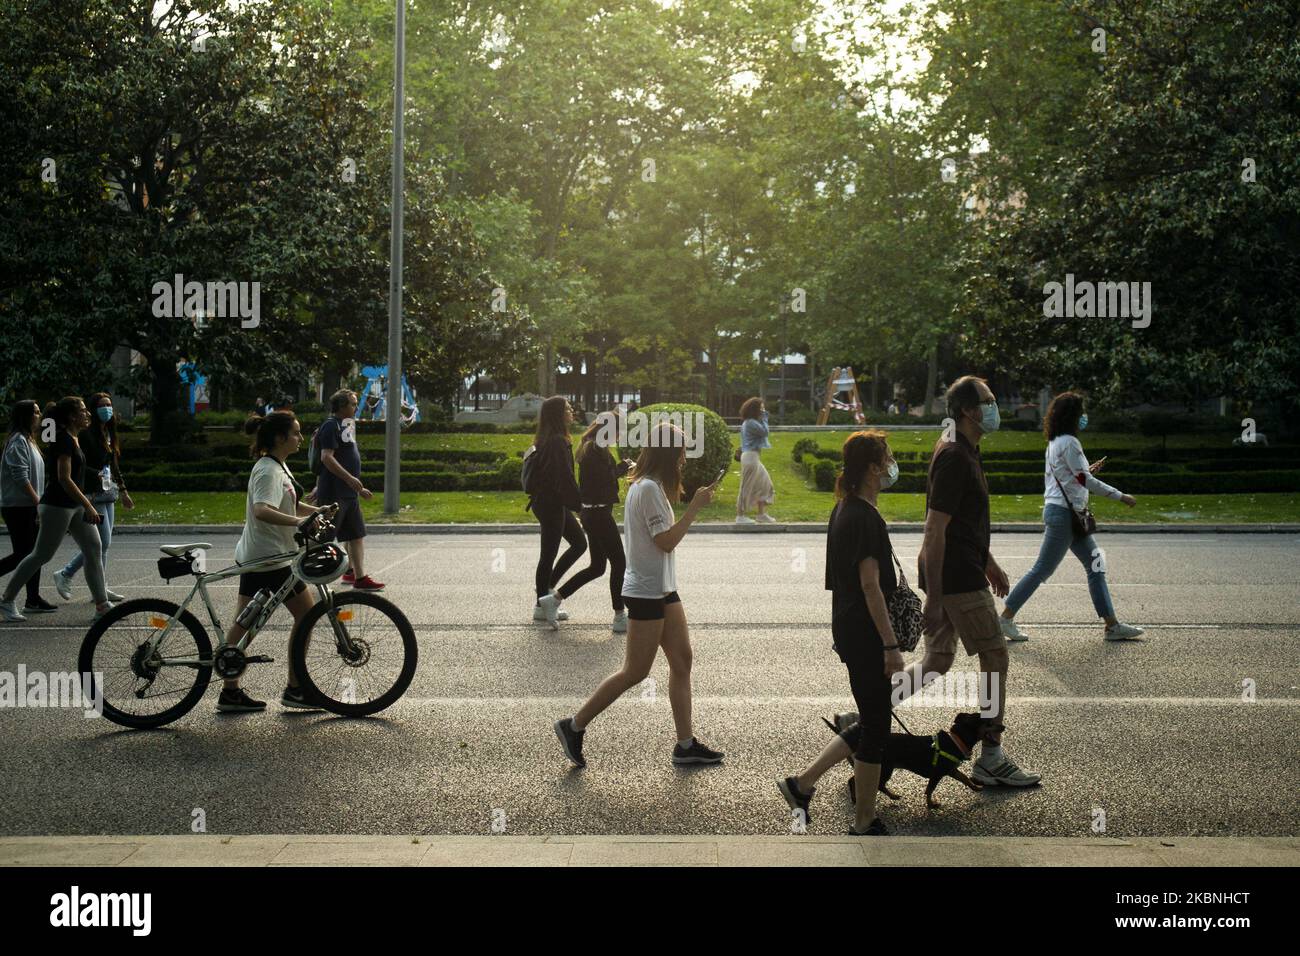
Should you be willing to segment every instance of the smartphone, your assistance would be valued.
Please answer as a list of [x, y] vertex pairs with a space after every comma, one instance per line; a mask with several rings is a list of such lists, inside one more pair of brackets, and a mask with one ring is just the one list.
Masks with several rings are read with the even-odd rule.
[[724, 478], [727, 473], [728, 469], [724, 466], [717, 475], [713, 484], [717, 484]]

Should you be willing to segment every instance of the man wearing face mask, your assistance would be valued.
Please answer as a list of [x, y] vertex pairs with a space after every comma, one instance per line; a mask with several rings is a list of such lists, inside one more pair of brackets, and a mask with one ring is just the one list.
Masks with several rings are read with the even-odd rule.
[[[984, 380], [969, 374], [952, 383], [945, 396], [949, 416], [955, 421], [936, 444], [928, 472], [924, 536], [919, 561], [919, 584], [926, 594], [924, 609], [925, 653], [922, 661], [905, 670], [901, 693], [904, 698], [951, 668], [959, 638], [968, 655], [978, 655], [989, 699], [982, 711], [991, 723], [1004, 724], [1008, 654], [990, 587], [1001, 598], [1009, 592], [1008, 578], [990, 553], [990, 505], [979, 445], [983, 436], [999, 429], [1000, 417], [996, 399]], [[1022, 770], [1002, 751], [1000, 731], [989, 728], [984, 738], [981, 755], [974, 765], [973, 778], [985, 785], [1031, 786], [1039, 782], [1040, 775]]]

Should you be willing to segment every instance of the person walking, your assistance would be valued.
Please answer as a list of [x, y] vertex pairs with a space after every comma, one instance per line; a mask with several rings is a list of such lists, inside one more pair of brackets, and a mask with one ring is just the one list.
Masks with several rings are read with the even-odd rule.
[[711, 503], [717, 484], [699, 487], [677, 522], [670, 502], [682, 497], [681, 477], [685, 461], [685, 436], [681, 429], [669, 423], [659, 425], [655, 440], [641, 450], [629, 476], [631, 481], [624, 510], [627, 563], [622, 590], [629, 618], [623, 668], [606, 678], [573, 716], [556, 721], [554, 729], [565, 755], [575, 766], [584, 767], [583, 742], [588, 725], [625, 692], [645, 680], [661, 647], [669, 666], [669, 696], [677, 739], [670, 758], [675, 765], [720, 763], [725, 754], [711, 749], [695, 738], [692, 721], [691, 669], [693, 656], [684, 608], [677, 590], [675, 552], [697, 514]]
[[315, 492], [315, 503], [319, 505], [338, 504], [335, 536], [347, 552], [349, 559], [349, 570], [340, 580], [358, 590], [380, 591], [386, 586], [364, 572], [364, 543], [366, 528], [359, 500], [373, 498], [373, 493], [361, 482], [361, 457], [355, 433], [355, 416], [358, 405], [357, 393], [342, 388], [330, 397], [331, 416], [318, 428], [315, 439], [320, 458], [320, 471]]
[[[564, 396], [551, 396], [540, 407], [534, 442], [528, 456], [537, 456], [530, 464], [534, 476], [528, 506], [539, 522], [541, 533], [541, 546], [535, 573], [536, 601], [534, 615], [536, 620], [538, 608], [552, 630], [558, 628], [558, 621], [567, 619], [568, 614], [560, 609], [561, 597], [554, 589], [562, 576], [587, 551], [587, 540], [574, 512], [582, 510], [581, 492], [574, 477], [574, 457], [569, 429], [575, 419], [572, 408]], [[569, 544], [564, 553], [557, 558], [561, 538]]]
[[[769, 416], [760, 397], [753, 397], [746, 401], [741, 408], [742, 423], [740, 432], [741, 444], [739, 460], [741, 464], [741, 483], [737, 499], [737, 523], [743, 524], [772, 523], [776, 520], [765, 510], [774, 500], [774, 487], [769, 473], [761, 461], [761, 449], [770, 448], [768, 420]], [[752, 519], [746, 512], [755, 508], [758, 514]]]
[[[608, 564], [610, 571], [609, 581], [611, 601], [614, 613], [612, 628], [613, 633], [627, 633], [628, 617], [622, 595], [622, 588], [626, 562], [621, 536], [612, 511], [619, 499], [619, 479], [626, 475], [632, 463], [626, 460], [616, 463], [610, 449], [600, 440], [603, 429], [606, 435], [613, 432], [617, 422], [611, 412], [599, 414], [583, 435], [576, 455], [579, 472], [579, 487], [582, 504], [580, 520], [590, 546], [590, 561], [587, 567], [575, 573], [556, 592], [561, 601], [566, 600], [586, 584], [604, 576]], [[534, 620], [545, 620], [545, 610], [539, 606], [534, 611]]]
[[52, 474], [41, 497], [38, 512], [39, 529], [34, 547], [15, 568], [0, 598], [0, 616], [9, 621], [26, 620], [13, 604], [16, 594], [56, 553], [65, 533], [71, 532], [85, 559], [87, 581], [95, 603], [97, 618], [113, 607], [106, 593], [101, 563], [102, 547], [98, 531], [101, 516], [80, 488], [79, 478], [85, 466], [85, 458], [77, 438], [90, 425], [90, 415], [83, 400], [76, 396], [68, 396], [58, 402], [49, 413], [56, 426], [56, 438], [49, 451], [46, 463]]
[[858, 708], [858, 722], [838, 735], [802, 773], [778, 780], [778, 787], [792, 810], [800, 811], [806, 825], [817, 779], [839, 762], [853, 756], [856, 801], [854, 822], [849, 835], [885, 835], [889, 832], [874, 811], [884, 749], [889, 733], [892, 675], [903, 670], [904, 663], [888, 612], [888, 603], [897, 584], [893, 552], [886, 523], [877, 506], [879, 493], [897, 480], [899, 470], [883, 430], [853, 432], [842, 446], [842, 469], [836, 483], [836, 502], [828, 524], [825, 587], [832, 592], [832, 630], [835, 651], [848, 670], [850, 688]]
[[[301, 425], [291, 411], [279, 410], [265, 416], [251, 415], [245, 423], [245, 432], [254, 436], [249, 450], [255, 459], [247, 485], [246, 520], [235, 550], [235, 561], [241, 565], [256, 564], [281, 555], [287, 555], [270, 567], [239, 575], [236, 618], [263, 588], [274, 594], [292, 577], [293, 554], [299, 549], [294, 536], [302, 518], [335, 506], [314, 507], [302, 502], [303, 490], [285, 463], [301, 447]], [[266, 709], [266, 702], [251, 698], [240, 686], [237, 678], [225, 679], [216, 708], [221, 713], [260, 711]], [[297, 625], [314, 604], [314, 596], [299, 579], [284, 602]], [[281, 702], [283, 707], [302, 710], [318, 709], [306, 702], [291, 664]], [[235, 646], [247, 632], [236, 620], [227, 631], [225, 643]]]
[[[41, 409], [35, 400], [22, 400], [15, 403], [11, 411], [10, 425], [0, 462], [0, 512], [10, 536], [13, 552], [0, 561], [0, 577], [11, 573], [34, 548], [39, 528], [38, 508], [45, 485], [44, 461], [37, 440], [41, 418]], [[39, 571], [26, 580], [26, 601], [22, 611], [26, 613], [48, 613], [57, 610], [56, 605], [44, 600], [39, 593], [40, 575]]]
[[[115, 504], [120, 499], [127, 510], [134, 509], [134, 503], [125, 485], [120, 468], [120, 452], [112, 398], [107, 392], [99, 392], [91, 396], [88, 405], [92, 415], [91, 424], [79, 440], [86, 462], [80, 481], [83, 491], [91, 500], [102, 519], [98, 528], [101, 541], [101, 560], [105, 581], [108, 577], [107, 560], [115, 524]], [[71, 583], [84, 563], [83, 555], [78, 551], [62, 569], [54, 572], [52, 578], [56, 591], [63, 600], [71, 600]], [[105, 592], [111, 602], [125, 601], [125, 596], [106, 588]]]
[[[990, 588], [1001, 598], [1007, 594], [1010, 582], [990, 552], [990, 502], [979, 446], [982, 437], [999, 429], [1000, 415], [995, 397], [984, 380], [969, 374], [954, 381], [944, 394], [948, 412], [956, 427], [936, 442], [927, 477], [925, 528], [919, 560], [919, 586], [925, 591], [924, 614], [925, 652], [921, 661], [908, 667], [896, 695], [902, 701], [951, 668], [959, 638], [968, 656], [977, 654], [988, 700], [981, 710], [989, 724], [1005, 724], [1006, 681], [1009, 659]], [[1030, 786], [1039, 782], [1041, 775], [1023, 770], [1002, 750], [1003, 730], [989, 729], [984, 735], [980, 753], [972, 772], [973, 778], [984, 785]]]
[[1010, 641], [1025, 641], [1029, 638], [1014, 622], [1015, 615], [1059, 566], [1068, 550], [1083, 564], [1094, 610], [1104, 623], [1104, 639], [1108, 641], [1134, 640], [1145, 632], [1142, 628], [1123, 623], [1117, 619], [1108, 586], [1104, 556], [1091, 534], [1079, 535], [1074, 531], [1072, 515], [1086, 513], [1090, 494], [1100, 494], [1134, 508], [1136, 499], [1094, 477], [1102, 469], [1105, 459], [1089, 465], [1077, 434], [1088, 426], [1082, 396], [1072, 390], [1056, 395], [1049, 406], [1043, 427], [1048, 444], [1045, 454], [1045, 483], [1043, 517], [1045, 530], [1037, 560], [1007, 596], [999, 621], [1002, 633]]

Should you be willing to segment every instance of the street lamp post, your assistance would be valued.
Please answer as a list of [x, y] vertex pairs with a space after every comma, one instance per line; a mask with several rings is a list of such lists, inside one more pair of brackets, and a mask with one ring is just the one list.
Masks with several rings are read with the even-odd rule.
[[[404, 60], [405, 0], [397, 0], [395, 31], [395, 85], [391, 204], [389, 334], [388, 347], [388, 393], [385, 399], [384, 513], [393, 515], [400, 510], [399, 442], [403, 394], [402, 381], [403, 204], [404, 122]], [[397, 414], [393, 414], [395, 389]]]

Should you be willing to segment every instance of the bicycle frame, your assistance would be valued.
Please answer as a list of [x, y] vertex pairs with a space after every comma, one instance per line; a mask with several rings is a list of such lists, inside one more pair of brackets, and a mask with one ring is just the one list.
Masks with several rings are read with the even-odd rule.
[[[251, 572], [271, 570], [277, 565], [282, 567], [284, 561], [296, 558], [301, 551], [273, 555], [250, 564], [241, 565], [237, 564], [216, 572], [196, 572], [196, 579], [189, 593], [176, 611], [148, 642], [147, 657], [152, 657], [160, 648], [183, 612], [188, 610], [196, 595], [201, 596], [211, 623], [217, 634], [216, 649], [225, 644], [225, 632], [207, 589], [208, 582], [217, 582]], [[285, 582], [269, 599], [260, 616], [266, 621], [281, 605], [300, 579], [292, 571]], [[161, 660], [162, 666], [211, 666], [211, 660], [177, 658]], [[254, 627], [250, 628], [235, 646], [243, 652], [260, 630], [255, 621]], [[332, 593], [327, 585], [315, 585], [322, 601], [332, 601]], [[340, 635], [341, 623], [330, 618], [338, 639], [347, 641], [346, 630]]]

